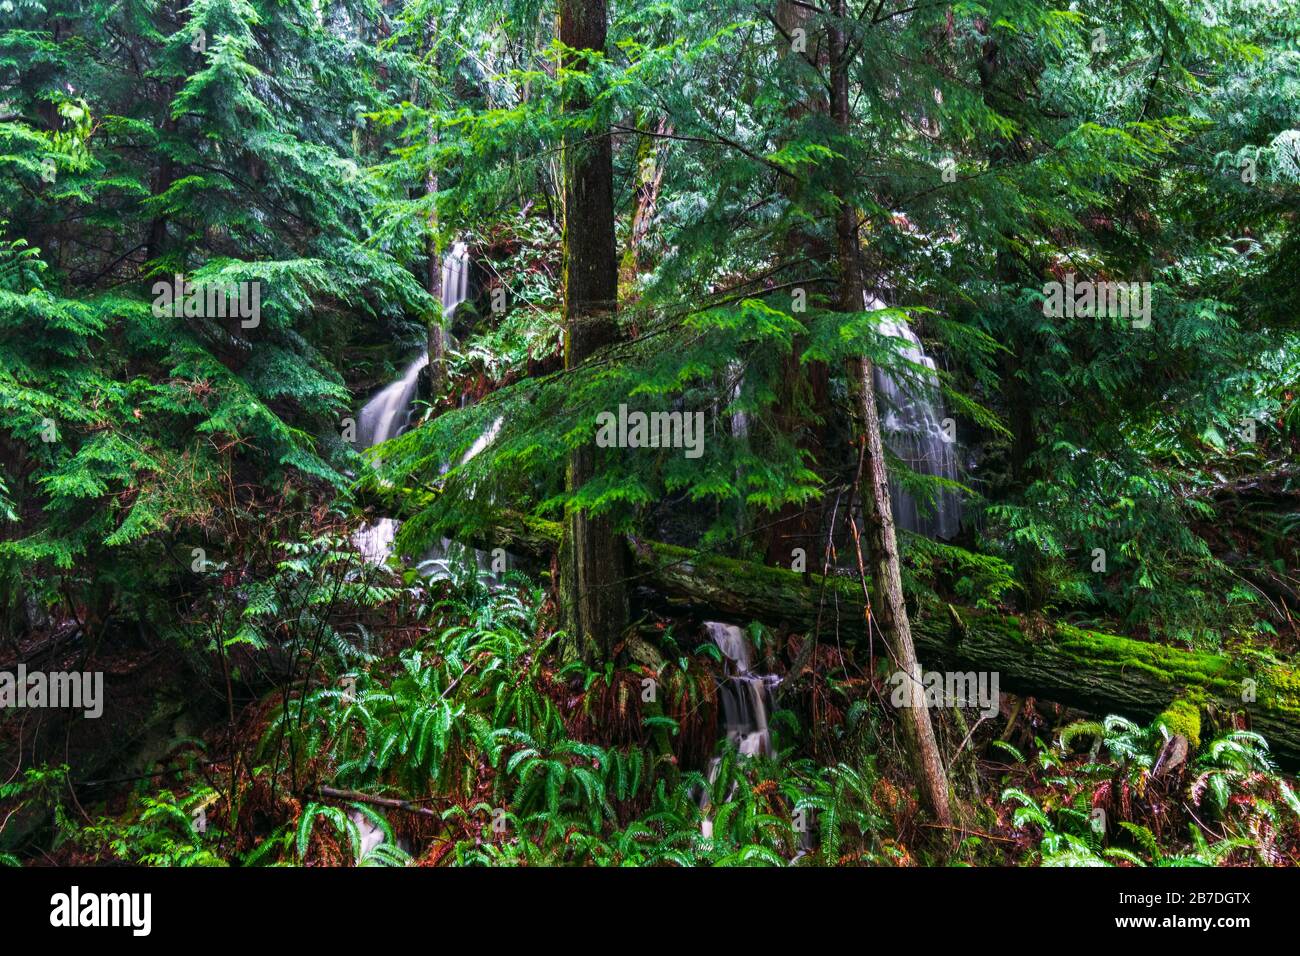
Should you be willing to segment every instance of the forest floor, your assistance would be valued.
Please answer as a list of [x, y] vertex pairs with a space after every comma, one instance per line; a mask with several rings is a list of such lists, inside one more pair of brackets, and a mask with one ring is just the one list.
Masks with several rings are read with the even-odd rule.
[[[1260, 768], [1232, 771], [1216, 782], [1209, 765], [1187, 757], [1171, 763], [1158, 735], [1135, 727], [1104, 731], [1084, 714], [1044, 701], [1003, 696], [997, 717], [954, 708], [937, 711], [937, 729], [958, 799], [957, 827], [937, 829], [920, 811], [889, 706], [883, 668], [872, 674], [851, 648], [832, 642], [817, 648], [810, 666], [794, 679], [785, 673], [802, 648], [800, 634], [761, 633], [760, 667], [785, 677], [772, 721], [778, 759], [737, 762], [730, 800], [784, 821], [784, 840], [760, 825], [735, 837], [774, 847], [778, 858], [798, 859], [797, 829], [790, 831], [792, 779], [806, 789], [810, 779], [799, 762], [841, 767], [869, 749], [869, 771], [835, 837], [835, 857], [815, 856], [817, 864], [924, 865], [942, 864], [1011, 865], [1104, 860], [1120, 865], [1179, 861], [1284, 865], [1300, 864], [1300, 816], [1286, 809], [1287, 778]], [[492, 861], [513, 836], [496, 832], [490, 811], [511, 787], [506, 763], [462, 738], [455, 785], [434, 784], [438, 769], [418, 783], [399, 771], [372, 775], [370, 786], [337, 787], [341, 751], [306, 744], [268, 747], [280, 717], [334, 679], [309, 660], [295, 678], [234, 684], [228, 718], [221, 707], [195, 710], [191, 675], [131, 642], [105, 642], [112, 650], [83, 648], [65, 626], [25, 650], [69, 670], [92, 664], [108, 673], [116, 700], [137, 700], [139, 708], [118, 708], [113, 724], [90, 721], [5, 722], [5, 735], [20, 734], [32, 765], [72, 765], [68, 778], [45, 781], [45, 800], [20, 794], [32, 835], [51, 828], [62, 835], [26, 859], [30, 865], [104, 863], [133, 852], [155, 863], [182, 848], [211, 862], [245, 862], [267, 843], [284, 843], [283, 859], [307, 865], [351, 865], [360, 862], [345, 825], [309, 828], [290, 853], [286, 833], [301, 834], [304, 814], [369, 807], [388, 823], [388, 839], [418, 865]], [[648, 643], [685, 650], [660, 714], [677, 722], [668, 748], [649, 726], [640, 691], [650, 668], [634, 663], [580, 679], [545, 651], [512, 681], [531, 683], [573, 743], [593, 747], [591, 764], [603, 766], [613, 752], [656, 754], [642, 772], [657, 780], [681, 782], [691, 770], [704, 777], [720, 738], [719, 663], [708, 651], [699, 618], [646, 613], [638, 630]], [[441, 610], [424, 622], [402, 626], [399, 605], [375, 607], [371, 622], [383, 636], [366, 676], [387, 691], [399, 686], [414, 651], [437, 649], [447, 628], [469, 627], [498, 600], [482, 590], [468, 601], [448, 582], [431, 585]], [[594, 829], [607, 837], [662, 810], [647, 786], [614, 798]], [[591, 825], [580, 812], [562, 825], [561, 846], [540, 862], [611, 862], [578, 848], [577, 838]], [[554, 604], [543, 592], [531, 591], [529, 644], [545, 649], [554, 632]], [[1232, 787], [1217, 811], [1204, 797], [1220, 785]], [[470, 709], [489, 692], [501, 696], [503, 684], [471, 690]], [[844, 729], [857, 723], [868, 739], [854, 741]], [[513, 720], [497, 713], [498, 733], [508, 733]], [[678, 825], [699, 827], [686, 812]], [[206, 825], [194, 823], [198, 805]]]

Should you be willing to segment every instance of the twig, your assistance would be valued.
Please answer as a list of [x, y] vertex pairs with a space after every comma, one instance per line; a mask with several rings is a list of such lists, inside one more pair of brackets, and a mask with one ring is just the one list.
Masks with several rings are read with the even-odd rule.
[[918, 825], [925, 827], [945, 830], [959, 832], [965, 835], [972, 835], [1000, 842], [1015, 844], [1020, 842], [1012, 838], [1001, 837], [982, 831], [969, 829], [953, 825], [947, 825], [929, 822], [922, 822]]
[[964, 739], [950, 759], [949, 765], [955, 764], [956, 760], [972, 737], [976, 729], [988, 718], [982, 715], [971, 728]]
[[394, 798], [383, 797], [370, 795], [350, 790], [343, 790], [325, 786], [320, 786], [317, 791], [318, 795], [324, 798], [342, 800], [395, 809], [441, 820], [441, 814], [428, 808], [419, 806], [411, 802]]

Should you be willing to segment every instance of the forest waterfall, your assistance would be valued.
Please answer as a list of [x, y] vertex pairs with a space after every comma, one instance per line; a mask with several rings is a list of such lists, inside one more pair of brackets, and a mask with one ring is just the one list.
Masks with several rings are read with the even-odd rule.
[[734, 743], [742, 756], [771, 755], [772, 751], [768, 720], [772, 691], [781, 680], [775, 675], [756, 675], [753, 670], [753, 647], [747, 635], [738, 626], [716, 622], [705, 622], [705, 629], [725, 658], [725, 679], [720, 689], [726, 738]]
[[[773, 755], [768, 719], [774, 689], [781, 681], [775, 674], [756, 674], [753, 670], [753, 647], [748, 637], [739, 626], [709, 621], [704, 623], [705, 630], [724, 656], [724, 678], [718, 687], [722, 705], [725, 739], [735, 745], [741, 757]], [[711, 784], [716, 778], [721, 758], [715, 757], [710, 760], [707, 777]], [[701, 829], [706, 838], [712, 837], [712, 821], [706, 807]], [[708, 796], [705, 792], [701, 803], [707, 806]]]
[[[1300, 863], [1300, 36], [1300, 0], [965, 5], [818, 0], [297, 3], [141, 4], [0, 0], [0, 896], [15, 928], [102, 928], [188, 949], [196, 937], [292, 938], [330, 952], [430, 906], [427, 876], [352, 880], [323, 920], [318, 878], [257, 877], [276, 868], [576, 868], [590, 887], [580, 911], [505, 876], [439, 880], [441, 908], [479, 915], [493, 893], [533, 919], [487, 919], [475, 937], [501, 948], [553, 927], [584, 947], [629, 936], [645, 921], [602, 868], [877, 867], [858, 925], [976, 926], [1025, 893], [1028, 868], [1105, 868], [1110, 886], [1042, 886], [1074, 906], [1017, 906], [999, 943], [1146, 926], [1250, 929], [1270, 919], [1239, 871]], [[735, 892], [651, 897], [821, 928], [838, 923], [817, 892], [774, 895], [730, 877]], [[198, 928], [173, 901], [198, 867], [225, 871]], [[1189, 889], [1134, 875], [1197, 866]]]
[[[900, 357], [911, 364], [931, 370], [929, 375], [911, 369], [907, 375], [896, 375], [874, 368], [874, 384], [879, 402], [882, 439], [890, 451], [918, 474], [955, 481], [957, 476], [954, 443], [943, 433], [944, 414], [935, 361], [924, 352], [920, 340], [905, 321], [886, 319], [879, 326], [881, 334], [907, 342], [899, 348]], [[932, 538], [952, 539], [959, 532], [961, 517], [960, 497], [955, 490], [935, 489], [932, 502], [921, 502], [896, 481], [890, 481], [890, 494], [896, 527]], [[886, 309], [886, 303], [867, 293], [864, 303], [867, 310]]]
[[[880, 323], [881, 334], [904, 343], [898, 347], [902, 360], [928, 370], [930, 374], [909, 370], [910, 374], [892, 374], [875, 368], [874, 385], [880, 402], [882, 438], [890, 450], [916, 473], [956, 481], [956, 466], [953, 444], [943, 432], [944, 411], [938, 385], [937, 366], [906, 322], [887, 319]], [[708, 621], [703, 627], [724, 656], [724, 676], [719, 686], [725, 740], [734, 745], [741, 757], [774, 755], [768, 722], [774, 690], [781, 680], [776, 674], [755, 674], [752, 643], [742, 629], [734, 625]], [[961, 514], [958, 493], [945, 489], [935, 491], [933, 504], [923, 504], [892, 480], [889, 487], [896, 526], [928, 537], [953, 538], [959, 531]], [[749, 417], [741, 412], [732, 417], [732, 435], [742, 439], [749, 437]], [[702, 817], [701, 830], [704, 838], [712, 837], [713, 823], [708, 809], [709, 793], [701, 794]], [[863, 305], [869, 311], [888, 308], [879, 298], [866, 294]], [[706, 772], [710, 785], [716, 780], [721, 758], [713, 757]], [[811, 846], [811, 834], [803, 833], [800, 855]], [[736, 383], [730, 388], [733, 402], [739, 394], [739, 368]]]
[[[899, 356], [909, 364], [929, 370], [930, 375], [911, 368], [907, 374], [894, 374], [874, 368], [874, 384], [880, 407], [882, 439], [889, 450], [918, 475], [957, 481], [955, 445], [944, 433], [945, 413], [934, 359], [925, 353], [920, 340], [905, 321], [884, 318], [878, 327], [881, 334], [897, 341]], [[896, 527], [931, 538], [953, 539], [960, 530], [961, 502], [957, 491], [937, 488], [923, 503], [896, 481], [890, 481], [890, 495]], [[751, 426], [749, 413], [738, 411], [731, 416], [730, 432], [736, 439], [748, 439]], [[742, 389], [743, 364], [735, 361], [728, 368], [730, 401], [737, 401]], [[868, 312], [889, 308], [879, 297], [866, 292], [863, 305]]]
[[[424, 351], [406, 367], [402, 375], [371, 398], [358, 413], [358, 441], [362, 448], [370, 448], [399, 435], [409, 426], [420, 373], [428, 363], [428, 352]], [[442, 266], [442, 292], [441, 299], [444, 328], [448, 327], [456, 309], [468, 296], [469, 260], [466, 244], [458, 241], [444, 259]], [[392, 552], [398, 522], [390, 518], [381, 518], [359, 530], [353, 540], [367, 561], [378, 564], [384, 563]]]
[[[875, 386], [881, 402], [882, 435], [890, 450], [918, 473], [956, 480], [954, 446], [943, 436], [943, 409], [938, 391], [937, 375], [896, 375], [875, 369]], [[773, 692], [781, 679], [774, 674], [755, 674], [752, 643], [742, 629], [735, 625], [709, 621], [704, 628], [724, 657], [724, 676], [719, 686], [725, 739], [735, 746], [741, 757], [773, 754], [768, 721]], [[409, 425], [420, 374], [429, 361], [426, 351], [408, 365], [401, 376], [372, 397], [360, 410], [358, 428], [361, 443], [368, 448], [400, 435]], [[933, 507], [927, 508], [891, 481], [891, 498], [898, 527], [928, 536], [950, 538], [960, 529], [960, 501], [954, 491], [937, 492]], [[457, 242], [442, 264], [442, 305], [445, 323], [468, 295], [469, 259], [465, 244]], [[358, 531], [355, 541], [367, 560], [382, 564], [390, 556], [399, 522], [382, 517]], [[907, 362], [935, 372], [937, 367], [907, 323], [887, 319], [880, 324], [882, 334], [905, 342], [899, 353]], [[447, 539], [422, 557], [419, 566], [422, 572], [437, 577], [448, 575], [453, 542]], [[492, 442], [502, 422], [498, 419], [479, 437], [461, 461], [467, 461]], [[738, 437], [748, 437], [748, 415], [737, 415], [731, 426]], [[868, 310], [888, 308], [881, 299], [868, 295], [864, 304]], [[713, 757], [706, 773], [711, 783], [716, 777], [721, 758]], [[707, 810], [701, 827], [705, 838], [712, 835], [712, 822]], [[475, 564], [485, 569], [487, 555], [474, 550]]]
[[[400, 377], [373, 396], [358, 412], [358, 437], [361, 447], [370, 448], [399, 435], [409, 427], [420, 374], [428, 363], [428, 352], [424, 351], [405, 368]], [[469, 259], [466, 245], [458, 241], [444, 259], [442, 266], [442, 313], [444, 328], [448, 327], [456, 309], [468, 296]], [[362, 527], [354, 536], [354, 542], [365, 559], [374, 564], [384, 564], [392, 552], [399, 523], [395, 519], [384, 517]], [[363, 813], [353, 808], [347, 812], [348, 819], [356, 826], [360, 841], [359, 858], [365, 858], [386, 839], [383, 830]], [[444, 538], [440, 548], [425, 557], [421, 564], [444, 562], [451, 542]], [[399, 838], [398, 845], [408, 852], [412, 849], [408, 841]], [[485, 446], [492, 439], [485, 435], [474, 446]]]

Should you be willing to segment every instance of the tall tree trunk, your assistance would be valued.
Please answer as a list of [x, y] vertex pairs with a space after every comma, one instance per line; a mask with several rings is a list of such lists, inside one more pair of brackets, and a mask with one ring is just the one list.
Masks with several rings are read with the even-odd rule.
[[[570, 371], [616, 339], [617, 261], [614, 223], [612, 145], [607, 125], [596, 128], [584, 125], [580, 130], [567, 132], [563, 148], [563, 213], [565, 368]], [[625, 583], [626, 551], [609, 518], [570, 508], [565, 519], [565, 538], [560, 557], [561, 599], [570, 642], [564, 653], [592, 662], [607, 659], [626, 626], [628, 611]], [[607, 0], [561, 0], [559, 7], [559, 41], [572, 51], [603, 51], [606, 43]], [[588, 442], [571, 454], [565, 487], [572, 492], [594, 477], [597, 464], [594, 444]], [[585, 96], [576, 93], [563, 104], [566, 114], [582, 114], [589, 106]], [[568, 71], [584, 70], [587, 64], [581, 54], [565, 53], [561, 65]]]
[[[861, 357], [850, 362], [851, 382], [856, 389], [864, 454], [864, 501], [870, 512], [867, 528], [874, 586], [875, 616], [889, 645], [896, 666], [910, 677], [916, 688], [922, 687], [922, 673], [913, 643], [910, 622], [904, 598], [897, 545], [871, 362]], [[942, 825], [951, 825], [948, 782], [928, 711], [917, 695], [910, 695], [914, 705], [902, 708], [900, 714], [910, 758], [920, 781], [922, 803]], [[835, 176], [839, 308], [845, 312], [861, 312], [865, 305], [856, 208], [841, 186], [852, 181], [846, 168]], [[831, 111], [836, 128], [844, 138], [850, 134], [850, 112], [844, 23], [846, 0], [831, 0], [832, 20], [830, 33]]]
[[[1025, 266], [1012, 252], [1013, 246], [1021, 244], [1021, 236], [1013, 228], [998, 238], [995, 256], [994, 273], [998, 296], [1007, 315], [1000, 325], [999, 336], [1004, 347], [1000, 359], [1003, 402], [1012, 435], [1007, 463], [1009, 487], [1002, 493], [1014, 499], [1020, 497], [1037, 478], [1032, 462], [1037, 446], [1035, 391], [1022, 377], [1022, 370], [1035, 368], [1034, 316], [1026, 324], [1015, 312], [1018, 287], [1029, 284]], [[992, 111], [1003, 112], [1005, 94], [999, 90], [998, 83], [1007, 84], [1000, 47], [988, 19], [976, 20], [976, 29], [984, 36], [978, 68], [983, 104]], [[1027, 541], [1016, 544], [1016, 563], [1025, 584], [1022, 594], [1023, 609], [1030, 612], [1042, 609], [1050, 599], [1053, 583], [1045, 571], [1038, 548]], [[1027, 147], [1021, 136], [1015, 135], [1008, 140], [997, 136], [988, 147], [988, 162], [993, 169], [1026, 159]], [[1022, 88], [1028, 77], [1011, 77], [1014, 88]]]
[[[162, 213], [158, 212], [151, 221], [146, 239], [145, 262], [150, 264], [163, 254], [165, 246], [167, 222]], [[175, 176], [174, 164], [169, 153], [164, 153], [155, 174], [151, 192], [157, 198], [171, 189]], [[163, 112], [164, 118], [162, 126], [165, 141], [175, 134], [179, 124], [171, 114], [174, 91], [172, 83], [165, 83], [163, 87]]]
[[[1001, 362], [1006, 406], [1012, 434], [1009, 465], [1013, 490], [1020, 493], [1033, 480], [1027, 466], [1036, 444], [1033, 398], [1020, 379], [1020, 370], [1033, 364], [1028, 349], [1032, 344], [1032, 334], [1022, 341], [1015, 326], [1010, 326]], [[983, 103], [989, 109], [999, 112], [999, 93], [995, 85], [1001, 68], [999, 43], [991, 35], [992, 28], [986, 20], [979, 20], [976, 27], [984, 37], [978, 68]], [[995, 278], [1000, 290], [1020, 284], [1023, 277], [1022, 267], [1008, 250], [1013, 241], [1019, 242], [1018, 236], [1000, 237], [995, 255]], [[1023, 160], [1024, 146], [1018, 135], [1009, 142], [1000, 137], [993, 139], [988, 151], [989, 164], [994, 167], [1004, 166], [1009, 160]]]

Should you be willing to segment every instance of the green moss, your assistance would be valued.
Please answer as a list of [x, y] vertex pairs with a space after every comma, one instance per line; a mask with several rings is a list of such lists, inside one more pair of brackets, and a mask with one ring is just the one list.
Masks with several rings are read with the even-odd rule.
[[1280, 664], [1259, 668], [1255, 676], [1257, 680], [1256, 699], [1255, 703], [1267, 709], [1279, 711], [1292, 716], [1296, 721], [1300, 723], [1300, 670]]
[[1057, 646], [1071, 656], [1092, 664], [1109, 662], [1118, 667], [1138, 669], [1174, 686], [1194, 685], [1219, 694], [1229, 694], [1240, 682], [1240, 668], [1227, 656], [1208, 652], [1194, 651], [1076, 628], [1068, 625], [1059, 625], [1057, 629]]
[[1173, 702], [1156, 718], [1156, 723], [1164, 726], [1171, 736], [1180, 734], [1185, 737], [1193, 750], [1199, 748], [1201, 728], [1200, 708], [1191, 699], [1181, 698]]

